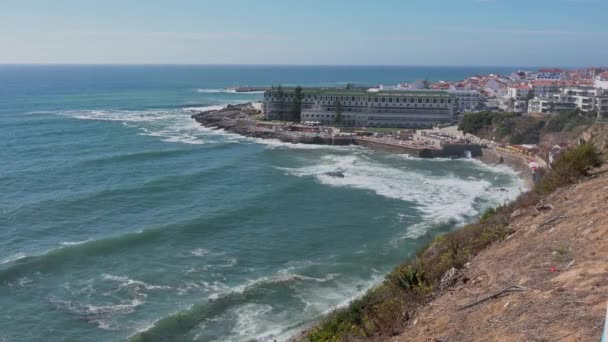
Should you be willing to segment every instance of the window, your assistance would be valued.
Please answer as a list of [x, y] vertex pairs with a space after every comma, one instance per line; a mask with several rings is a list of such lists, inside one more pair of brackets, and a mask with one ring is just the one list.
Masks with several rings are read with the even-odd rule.
[[383, 97], [381, 100], [383, 103], [387, 100]]

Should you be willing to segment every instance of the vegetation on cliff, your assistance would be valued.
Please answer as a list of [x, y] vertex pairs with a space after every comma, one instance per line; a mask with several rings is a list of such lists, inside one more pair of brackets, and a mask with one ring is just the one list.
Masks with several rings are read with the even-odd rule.
[[508, 113], [488, 112], [470, 113], [466, 114], [459, 125], [459, 129], [467, 133], [473, 134], [505, 143], [518, 144], [538, 144], [542, 134], [566, 131], [571, 131], [575, 128], [580, 126], [592, 124], [594, 119], [582, 115], [576, 111], [564, 111], [549, 117], [530, 116], [518, 113]]
[[414, 259], [398, 266], [389, 274], [383, 282], [366, 293], [363, 297], [352, 302], [348, 307], [336, 310], [305, 335], [303, 339], [307, 341], [336, 341], [378, 338], [383, 339], [400, 333], [416, 310], [428, 302], [443, 288], [451, 285], [451, 277], [455, 271], [464, 267], [471, 258], [496, 241], [500, 241], [513, 233], [508, 226], [515, 211], [535, 205], [547, 194], [562, 186], [575, 182], [588, 175], [589, 170], [602, 164], [601, 156], [592, 144], [583, 144], [567, 151], [556, 161], [552, 170], [547, 172], [540, 183], [531, 191], [522, 195], [512, 203], [486, 212], [479, 221], [434, 239], [427, 247], [419, 251]]

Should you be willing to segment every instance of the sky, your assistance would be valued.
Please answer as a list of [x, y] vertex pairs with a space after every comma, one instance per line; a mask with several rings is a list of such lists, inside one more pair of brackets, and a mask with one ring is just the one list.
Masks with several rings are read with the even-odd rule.
[[0, 63], [87, 64], [241, 64], [374, 65], [515, 66], [567, 66], [608, 65], [608, 0], [280, 0], [43, 0], [0, 0]]

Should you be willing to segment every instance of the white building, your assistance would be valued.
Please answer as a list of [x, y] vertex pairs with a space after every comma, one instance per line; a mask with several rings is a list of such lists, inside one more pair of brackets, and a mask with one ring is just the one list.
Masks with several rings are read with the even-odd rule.
[[533, 87], [529, 84], [517, 84], [519, 85], [514, 85], [507, 87], [507, 97], [516, 101], [526, 101], [531, 91], [533, 91]]
[[[426, 128], [438, 123], [449, 123], [455, 121], [456, 107], [457, 103], [456, 96], [445, 91], [423, 90], [345, 89], [319, 88], [303, 88], [302, 110], [300, 118], [301, 122], [312, 121], [320, 122], [325, 125], [332, 125], [366, 127], [387, 127]], [[263, 111], [266, 118], [272, 120], [283, 119], [292, 115], [288, 113], [294, 100], [295, 88], [276, 89], [276, 88], [265, 92]]]
[[560, 94], [550, 94], [538, 96], [528, 102], [528, 112], [533, 113], [556, 113], [562, 111], [568, 110], [572, 110], [576, 109], [576, 105], [573, 98], [566, 94], [558, 93]]
[[608, 91], [599, 88], [589, 87], [567, 87], [563, 88], [561, 92], [556, 94], [547, 94], [536, 97], [529, 102], [528, 112], [554, 113], [565, 110], [572, 110], [577, 109], [584, 113], [596, 113], [598, 118], [608, 116]]
[[536, 74], [535, 80], [539, 80], [556, 81], [561, 81], [566, 79], [566, 75], [565, 71], [561, 69], [557, 69], [553, 68], [554, 69], [540, 69]]
[[576, 108], [579, 108], [583, 112], [588, 113], [586, 112], [596, 111], [598, 108], [598, 104], [601, 104], [606, 96], [604, 93], [604, 90], [591, 87], [567, 87], [563, 89], [563, 93], [569, 95], [573, 98]]
[[460, 113], [472, 112], [482, 99], [481, 95], [478, 91], [474, 90], [465, 90], [449, 89], [448, 92], [455, 95], [457, 100], [457, 111]]
[[608, 72], [604, 72], [604, 73], [598, 75], [595, 79], [595, 87], [601, 89], [608, 90]]
[[531, 82], [532, 87], [535, 95], [543, 95], [555, 93], [559, 93], [563, 86], [563, 82], [559, 81], [537, 80]]

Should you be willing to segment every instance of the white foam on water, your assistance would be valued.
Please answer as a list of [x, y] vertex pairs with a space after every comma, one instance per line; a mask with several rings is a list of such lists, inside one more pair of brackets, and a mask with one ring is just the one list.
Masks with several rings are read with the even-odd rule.
[[191, 253], [191, 254], [198, 257], [217, 256], [221, 256], [226, 254], [223, 252], [214, 252], [210, 250], [203, 248], [197, 248], [189, 252]]
[[190, 107], [179, 110], [143, 110], [139, 111], [135, 110], [131, 111], [127, 110], [92, 110], [70, 111], [58, 112], [61, 115], [83, 120], [112, 121], [121, 122], [124, 126], [137, 129], [141, 131], [140, 135], [156, 137], [165, 142], [191, 144], [203, 144], [208, 142], [208, 135], [214, 131], [204, 128], [191, 118], [192, 113], [205, 111], [222, 109], [226, 105], [215, 105], [217, 106]]
[[236, 93], [236, 91], [235, 90], [229, 91], [225, 89], [207, 89], [203, 88], [205, 89], [196, 89], [196, 92], [201, 93]]
[[142, 281], [132, 279], [128, 277], [124, 276], [118, 276], [106, 274], [102, 275], [103, 279], [119, 283], [119, 287], [128, 287], [143, 288], [149, 290], [160, 290], [164, 289], [165, 290], [173, 288], [169, 286], [154, 285], [148, 284]]
[[225, 341], [229, 342], [246, 341], [253, 339], [257, 341], [269, 341], [270, 337], [281, 331], [281, 324], [271, 320], [268, 314], [273, 310], [272, 306], [265, 304], [258, 304], [250, 303], [239, 307], [234, 310], [234, 314], [236, 317], [236, 322], [231, 335], [226, 337]]
[[27, 255], [23, 253], [19, 252], [12, 255], [1, 261], [0, 264], [6, 264], [14, 262], [27, 257]]
[[201, 257], [203, 256], [210, 255], [212, 252], [206, 249], [202, 248], [198, 248], [196, 249], [191, 251], [191, 255], [192, 254], [195, 256]]
[[17, 279], [13, 282], [8, 282], [7, 285], [12, 288], [14, 287], [18, 287], [20, 288], [32, 286], [34, 282], [33, 280], [25, 276]]
[[[298, 168], [279, 168], [289, 174], [300, 177], [313, 177], [319, 182], [330, 186], [351, 188], [371, 191], [381, 196], [411, 202], [418, 211], [422, 213], [424, 223], [410, 227], [406, 234], [406, 238], [415, 238], [424, 234], [431, 225], [450, 222], [461, 223], [479, 214], [479, 209], [475, 207], [476, 200], [481, 198], [495, 205], [500, 205], [516, 198], [523, 189], [523, 181], [515, 181], [502, 191], [495, 189], [490, 181], [481, 178], [463, 179], [453, 175], [432, 176], [415, 169], [400, 168], [375, 161], [363, 154], [353, 154], [351, 155], [327, 155], [322, 157], [317, 164]], [[479, 162], [471, 162], [477, 163], [476, 167], [484, 168], [493, 172], [512, 174], [514, 179], [518, 179], [513, 171], [506, 167], [496, 166], [488, 166]], [[339, 170], [344, 174], [344, 178], [334, 177], [327, 174]]]
[[205, 94], [214, 93], [235, 94], [247, 95], [248, 94], [262, 94], [265, 92], [263, 91], [254, 91], [238, 92], [234, 89], [209, 89], [203, 88], [201, 89], [196, 89], [196, 92], [201, 93], [207, 93]]
[[253, 142], [259, 144], [264, 145], [268, 148], [273, 149], [288, 149], [311, 150], [334, 150], [341, 151], [354, 150], [361, 149], [361, 147], [353, 146], [323, 145], [319, 144], [309, 144], [297, 143], [283, 142], [277, 139], [266, 139], [260, 138], [244, 137], [245, 140]]
[[105, 330], [119, 330], [118, 324], [114, 323], [113, 315], [118, 314], [125, 315], [134, 312], [136, 308], [146, 303], [138, 297], [131, 300], [126, 300], [122, 301], [118, 304], [99, 305], [87, 304], [82, 304], [66, 300], [62, 300], [55, 297], [50, 297], [49, 302], [59, 310], [66, 312], [97, 326], [99, 328]]
[[214, 106], [206, 106], [186, 107], [181, 109], [188, 112], [196, 113], [209, 111], [213, 111], [220, 110], [226, 108], [226, 105], [218, 105]]
[[60, 245], [65, 246], [71, 246], [80, 245], [92, 241], [89, 239], [86, 240], [73, 242], [67, 241], [69, 242], [61, 242]]

